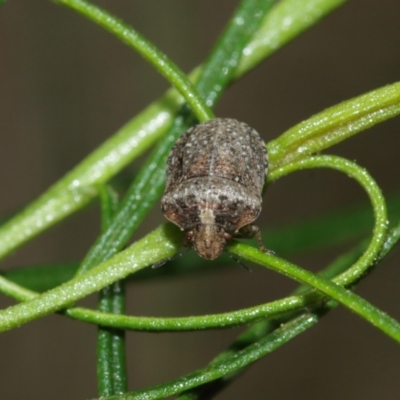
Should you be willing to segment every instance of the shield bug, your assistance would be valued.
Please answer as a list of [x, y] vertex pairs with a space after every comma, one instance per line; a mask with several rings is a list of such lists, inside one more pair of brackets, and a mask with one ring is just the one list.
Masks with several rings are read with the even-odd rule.
[[209, 260], [217, 258], [223, 251], [227, 242], [233, 237], [257, 237], [261, 250], [267, 251], [262, 243], [259, 229], [252, 223], [261, 212], [262, 200], [261, 196], [268, 164], [265, 144], [258, 133], [248, 125], [234, 119], [218, 118], [197, 125], [189, 129], [176, 143], [172, 149], [167, 162], [167, 175], [166, 188], [161, 201], [161, 209], [166, 218], [186, 232], [187, 245], [191, 243], [199, 256]]

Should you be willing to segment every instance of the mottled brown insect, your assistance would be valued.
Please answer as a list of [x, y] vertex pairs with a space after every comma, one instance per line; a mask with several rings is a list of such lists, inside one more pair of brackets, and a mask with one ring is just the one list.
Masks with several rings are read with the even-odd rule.
[[161, 201], [161, 207], [165, 217], [185, 231], [187, 240], [192, 243], [195, 250], [199, 256], [211, 260], [217, 258], [222, 252], [226, 244], [233, 236], [244, 237], [257, 237], [261, 250], [266, 251], [258, 228], [251, 224], [261, 212], [261, 194], [268, 166], [266, 148], [264, 142], [256, 131], [246, 124], [233, 119], [214, 119], [190, 128], [177, 142], [172, 149], [167, 162], [167, 179], [165, 192]]

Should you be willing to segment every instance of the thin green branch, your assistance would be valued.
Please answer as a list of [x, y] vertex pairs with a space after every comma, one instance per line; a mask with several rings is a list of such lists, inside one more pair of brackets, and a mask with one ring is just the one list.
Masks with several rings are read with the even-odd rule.
[[359, 296], [332, 281], [322, 278], [287, 261], [264, 253], [258, 250], [250, 248], [241, 244], [236, 244], [229, 249], [232, 253], [246, 260], [260, 264], [304, 284], [308, 285], [327, 295], [358, 315], [379, 329], [393, 339], [400, 343], [400, 323]]
[[[99, 391], [99, 395], [104, 397], [107, 396], [126, 393], [127, 389], [127, 380], [125, 348], [125, 331], [120, 329], [112, 329], [100, 326], [98, 329], [97, 352], [97, 376]], [[118, 281], [101, 290], [99, 294], [99, 312], [105, 312], [112, 313], [112, 315], [120, 315], [124, 313], [125, 309], [125, 298], [124, 281]]]
[[144, 58], [155, 67], [157, 71], [167, 79], [180, 93], [185, 99], [201, 122], [214, 118], [212, 111], [206, 105], [202, 97], [198, 95], [197, 91], [185, 74], [162, 52], [130, 26], [113, 15], [88, 1], [84, 0], [52, 0], [55, 2], [66, 6], [74, 10], [100, 26], [114, 35], [120, 40], [135, 50]]
[[[127, 392], [127, 378], [126, 363], [125, 340], [125, 331], [118, 329], [110, 329], [99, 325], [97, 337], [97, 376], [99, 396], [105, 396], [121, 394]], [[125, 280], [119, 280], [99, 291], [98, 310], [101, 312], [106, 312], [119, 315], [124, 314], [125, 310]], [[119, 200], [117, 194], [112, 187], [107, 185], [100, 192], [102, 215], [102, 231], [106, 230], [110, 223], [117, 209]]]
[[273, 54], [300, 34], [313, 26], [319, 21], [347, 2], [349, 0], [281, 0], [266, 17], [264, 22], [252, 40], [243, 51], [243, 56], [236, 71], [236, 78], [241, 76], [257, 65], [267, 57]]
[[99, 192], [101, 208], [101, 231], [105, 231], [110, 224], [114, 215], [118, 208], [119, 204], [119, 198], [118, 194], [111, 185], [103, 185], [99, 188]]
[[264, 19], [274, 10], [272, 7], [279, 0], [244, 0], [239, 5], [230, 19], [223, 33], [219, 38], [210, 55], [202, 66], [199, 78], [196, 86], [209, 107], [214, 107], [225, 89], [232, 80], [239, 64], [243, 58], [244, 50], [251, 40], [258, 32]]
[[333, 280], [340, 285], [346, 286], [354, 282], [364, 274], [367, 268], [372, 266], [383, 244], [388, 224], [386, 206], [385, 200], [379, 187], [368, 172], [354, 163], [341, 157], [323, 155], [325, 156], [313, 156], [300, 161], [285, 165], [272, 171], [268, 178], [271, 182], [292, 172], [304, 169], [317, 168], [329, 168], [337, 170], [356, 180], [363, 188], [366, 192], [371, 202], [375, 218], [375, 222], [372, 239], [366, 251], [354, 265], [345, 272]]
[[108, 313], [99, 313], [98, 311], [77, 307], [66, 310], [67, 315], [90, 323], [129, 330], [142, 331], [162, 332], [181, 331], [188, 331], [229, 328], [246, 324], [274, 316], [282, 315], [295, 309], [299, 309], [308, 305], [314, 301], [316, 297], [300, 296], [292, 296], [280, 300], [235, 311], [217, 314], [211, 314], [203, 316], [177, 317], [141, 317], [116, 315]]
[[400, 114], [400, 83], [394, 83], [333, 106], [296, 125], [268, 144], [269, 157], [273, 168], [304, 158], [309, 155], [319, 152], [381, 122], [394, 117]]

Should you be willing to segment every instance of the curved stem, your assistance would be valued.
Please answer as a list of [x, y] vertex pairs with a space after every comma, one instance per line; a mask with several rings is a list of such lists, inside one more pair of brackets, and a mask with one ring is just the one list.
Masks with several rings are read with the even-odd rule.
[[188, 103], [201, 122], [215, 117], [186, 75], [163, 53], [150, 42], [137, 32], [130, 26], [103, 9], [85, 0], [52, 0], [57, 3], [62, 4], [80, 13], [117, 37], [123, 42], [134, 49], [144, 58], [152, 64], [161, 75], [162, 75], [178, 90]]
[[329, 168], [337, 170], [344, 173], [355, 180], [361, 185], [368, 195], [372, 205], [375, 218], [375, 224], [371, 241], [367, 249], [357, 262], [348, 270], [332, 280], [337, 283], [344, 286], [351, 284], [361, 277], [368, 267], [372, 266], [383, 244], [388, 224], [386, 205], [385, 200], [379, 187], [371, 176], [365, 169], [350, 161], [340, 157], [334, 156], [323, 155], [310, 157], [300, 161], [291, 163], [276, 169], [272, 171], [268, 178], [269, 181], [273, 181], [292, 172], [304, 169], [317, 168]]

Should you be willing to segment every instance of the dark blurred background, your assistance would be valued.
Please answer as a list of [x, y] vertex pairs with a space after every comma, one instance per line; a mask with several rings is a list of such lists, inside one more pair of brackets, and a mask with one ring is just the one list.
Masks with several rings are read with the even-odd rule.
[[[106, 32], [71, 11], [45, 0], [9, 0], [0, 10], [0, 188], [1, 192], [0, 215], [9, 215], [30, 202], [61, 177], [134, 115], [165, 92], [168, 85], [152, 68], [131, 50]], [[396, 0], [353, 0], [297, 39], [229, 89], [224, 95], [216, 110], [218, 116], [243, 120], [258, 130], [266, 141], [274, 139], [288, 128], [329, 106], [400, 79], [400, 2]], [[343, 308], [338, 308], [315, 327], [256, 364], [217, 399], [309, 399], [397, 399], [400, 391], [400, 349], [396, 343]], [[95, 327], [58, 316], [49, 316], [0, 336], [0, 399], [82, 399], [96, 397]], [[296, 284], [276, 274], [254, 266], [251, 274], [234, 264], [226, 269], [206, 268], [204, 274], [166, 280], [152, 280], [131, 285], [128, 297], [130, 314], [164, 316], [215, 313], [263, 303], [288, 294]], [[110, 0], [98, 2], [130, 23], [158, 46], [187, 73], [205, 58], [238, 1], [135, 0]], [[232, 329], [226, 331], [168, 334], [128, 333], [129, 389], [136, 389], [166, 381], [205, 365], [244, 329]], [[338, 173], [315, 170], [295, 174], [271, 186], [265, 198], [260, 226], [278, 227], [367, 200], [365, 194], [353, 181]], [[20, 266], [81, 259], [99, 231], [99, 212], [97, 207], [91, 207], [57, 226], [17, 251], [3, 262], [2, 268], [9, 269]], [[333, 148], [329, 152], [347, 157], [366, 167], [388, 195], [399, 192], [399, 141], [400, 119], [396, 118], [373, 128]], [[359, 294], [400, 320], [400, 304], [398, 252], [394, 251], [356, 290]], [[316, 272], [350, 245], [321, 252], [291, 255], [290, 260]], [[142, 226], [139, 235], [148, 232], [164, 219], [157, 207]], [[2, 308], [13, 303], [2, 295], [0, 302]], [[85, 300], [86, 305], [95, 305], [95, 297]]]

